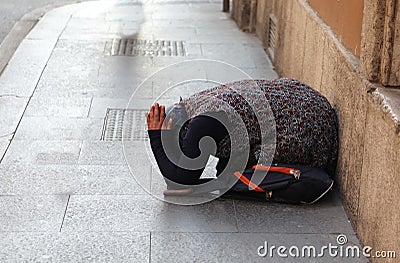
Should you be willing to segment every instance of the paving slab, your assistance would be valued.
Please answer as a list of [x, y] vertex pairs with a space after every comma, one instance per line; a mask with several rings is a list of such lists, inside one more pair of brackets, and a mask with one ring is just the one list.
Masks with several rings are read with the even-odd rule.
[[100, 39], [104, 40], [116, 38], [120, 37], [120, 34], [116, 33], [110, 32], [109, 33], [105, 32], [100, 33], [88, 31], [85, 33], [86, 32], [81, 33], [83, 32], [75, 33], [77, 32], [67, 30], [61, 35], [60, 39], [69, 40], [83, 40], [81, 39], [88, 40], [96, 40]]
[[34, 27], [27, 36], [26, 38], [29, 39], [49, 39], [57, 41], [60, 35], [60, 32], [62, 32], [69, 21], [70, 17], [66, 15], [55, 17], [50, 15], [46, 18], [46, 14], [43, 20], [42, 18], [38, 23], [37, 26]]
[[197, 43], [208, 45], [208, 44], [212, 45], [225, 44], [229, 45], [233, 43], [246, 43], [246, 45], [249, 45], [260, 46], [260, 40], [253, 36], [254, 37], [250, 36], [248, 37], [245, 35], [237, 35], [225, 34], [221, 33], [219, 36], [208, 34], [200, 34], [198, 33], [190, 39], [190, 43], [196, 44]]
[[[34, 96], [41, 97], [47, 97], [50, 91], [55, 97], [62, 98], [71, 98], [72, 101], [76, 98], [80, 99], [85, 98], [89, 100], [94, 97], [107, 98], [129, 98], [142, 81], [138, 79], [134, 82], [130, 82], [127, 86], [122, 86], [110, 79], [97, 79], [92, 82], [84, 81], [86, 80], [68, 79], [62, 79], [57, 82], [56, 78], [52, 77], [48, 82], [44, 81], [40, 83], [40, 85], [36, 91]], [[142, 96], [146, 98], [151, 98], [152, 92], [152, 86], [149, 86], [149, 90], [144, 90]], [[119, 83], [121, 80], [118, 80]]]
[[[69, 78], [76, 80], [86, 81], [86, 84], [89, 79], [94, 79], [98, 76], [99, 68], [99, 64], [102, 60], [98, 57], [100, 52], [99, 51], [95, 53], [94, 51], [92, 56], [88, 50], [88, 54], [82, 55], [77, 52], [71, 52], [59, 50], [53, 54], [48, 63], [49, 66], [45, 69], [41, 78], [39, 82], [49, 82], [49, 80], [55, 81], [54, 85], [55, 84], [62, 82]], [[77, 50], [77, 47], [73, 48]], [[43, 85], [38, 85], [39, 87]]]
[[144, 6], [141, 4], [132, 5], [132, 4], [128, 5], [124, 5], [120, 3], [115, 5], [114, 5], [112, 9], [108, 10], [104, 18], [108, 21], [118, 20], [127, 21], [135, 21], [144, 19], [143, 12]]
[[76, 33], [83, 34], [90, 32], [107, 32], [110, 26], [110, 23], [102, 18], [83, 18], [71, 17], [69, 21], [66, 30], [63, 32], [72, 31]]
[[90, 41], [86, 40], [59, 40], [56, 45], [50, 58], [48, 62], [48, 66], [44, 72], [44, 77], [47, 72], [54, 74], [61, 72], [69, 72], [69, 68], [73, 72], [72, 70], [78, 67], [83, 70], [88, 71], [96, 71], [99, 66], [98, 64], [102, 61], [104, 54], [104, 49], [107, 41], [103, 40], [94, 40]]
[[[56, 40], [35, 40], [25, 39], [20, 45], [9, 62], [7, 66], [0, 77], [0, 95], [5, 95], [9, 94], [23, 97], [27, 97], [31, 96], [36, 86], [38, 81], [56, 43]], [[18, 75], [18, 78], [14, 77]]]
[[266, 68], [261, 68], [251, 69], [243, 68], [242, 70], [252, 77], [252, 79], [264, 79], [269, 80], [279, 78], [278, 74], [272, 69], [268, 67], [264, 67]]
[[[89, 58], [96, 54], [100, 57], [98, 53], [104, 51], [105, 43], [107, 41], [101, 40], [95, 40], [91, 41], [79, 39], [80, 40], [65, 40], [59, 39], [53, 51], [51, 58], [49, 62], [53, 61], [54, 57], [61, 56], [65, 55], [67, 59], [71, 55], [75, 56], [75, 59], [79, 59], [82, 57]], [[97, 66], [96, 64], [92, 66]]]
[[79, 155], [81, 148], [81, 141], [58, 141], [36, 140], [33, 141], [29, 140], [15, 140], [12, 141], [4, 158], [1, 164], [34, 164], [38, 165], [55, 164], [76, 164], [78, 161]]
[[157, 71], [162, 68], [154, 68], [153, 61], [153, 57], [149, 56], [112, 56], [107, 52], [111, 50], [111, 42], [107, 42], [104, 49], [103, 56], [99, 64], [98, 75], [106, 78], [119, 77], [117, 78], [127, 79], [131, 81], [135, 79], [139, 79], [142, 81], [153, 73]]
[[[80, 7], [72, 13], [70, 12], [72, 18], [80, 18], [78, 17], [87, 18], [95, 18], [93, 19], [101, 18], [105, 18], [107, 11], [114, 7], [116, 5], [116, 1], [100, 1], [102, 2], [97, 2], [95, 6], [93, 3], [81, 3], [77, 6]], [[134, 3], [132, 2], [132, 4], [136, 4]]]
[[[205, 203], [217, 198], [217, 194], [213, 195], [213, 193], [209, 194], [198, 195], [188, 196], [164, 196], [163, 192], [167, 189], [167, 186], [165, 180], [162, 175], [158, 168], [153, 168], [151, 172], [151, 181], [150, 188], [146, 188], [147, 192], [150, 193], [154, 197], [160, 200], [164, 200], [165, 202], [174, 204], [179, 205], [193, 205]], [[233, 201], [228, 199], [226, 200], [222, 198], [218, 200], [225, 201]], [[236, 215], [230, 215], [236, 219]]]
[[256, 66], [256, 68], [265, 68], [274, 69], [274, 67], [269, 59], [267, 54], [264, 49], [261, 49], [256, 46], [248, 45], [247, 44], [246, 49], [248, 54], [250, 54], [251, 59], [252, 59]]
[[163, 196], [163, 191], [167, 189], [167, 186], [165, 181], [158, 168], [152, 168], [151, 171], [151, 184], [149, 189], [152, 195], [160, 199], [163, 199], [167, 197]]
[[3, 158], [4, 155], [9, 145], [12, 138], [12, 135], [8, 135], [10, 136], [5, 136], [0, 138], [0, 159]]
[[313, 205], [306, 205], [302, 206], [282, 204], [266, 204], [262, 202], [256, 202], [237, 200], [235, 202], [235, 208], [237, 213], [238, 223], [239, 232], [246, 232], [285, 233], [302, 233], [306, 234], [313, 233], [319, 233], [328, 234], [332, 233], [355, 234], [348, 219], [337, 193], [331, 193], [326, 198]]
[[122, 142], [118, 141], [83, 141], [81, 153], [79, 159], [79, 164], [115, 165], [122, 165], [126, 164], [123, 148]]
[[[200, 22], [205, 21], [209, 22], [214, 21], [219, 21], [223, 19], [230, 19], [230, 15], [222, 12], [184, 12], [187, 10], [187, 6], [183, 5], [175, 4], [174, 6], [176, 11], [180, 11], [178, 20], [182, 20], [195, 21]], [[161, 4], [156, 12], [152, 12], [152, 16], [151, 18], [155, 20], [164, 19], [170, 20], [177, 19], [176, 13], [171, 11], [168, 7], [164, 8]]]
[[54, 80], [56, 84], [63, 81], [66, 79], [71, 79], [85, 80], [88, 84], [90, 83], [89, 79], [97, 77], [99, 69], [99, 65], [102, 61], [105, 44], [107, 42], [101, 40], [91, 41], [64, 41], [60, 40], [55, 47], [40, 80], [39, 87], [41, 82], [49, 82], [49, 80]]
[[17, 232], [11, 232], [9, 233], [0, 233], [0, 261], [5, 262], [26, 262], [30, 261], [41, 262], [130, 262], [149, 262], [150, 252], [150, 233], [128, 232], [80, 232], [76, 233], [70, 232], [49, 233]]
[[[203, 55], [200, 56], [198, 52], [200, 52], [200, 50], [193, 52], [193, 48], [192, 50], [192, 53], [188, 53], [187, 56], [183, 57], [173, 56], [175, 57], [154, 57], [153, 60], [153, 65], [156, 67], [162, 67], [162, 68], [170, 66], [186, 61], [193, 60], [201, 58], [205, 58], [204, 57]], [[169, 77], [179, 77], [179, 74], [174, 75]], [[176, 71], [176, 73], [180, 72], [178, 71]], [[195, 44], [191, 45], [194, 46], [195, 46]]]
[[[287, 234], [245, 233], [176, 233], [154, 232], [151, 237], [151, 256], [152, 262], [259, 262], [302, 262], [306, 263], [313, 262], [369, 262], [365, 257], [340, 257], [339, 254], [335, 257], [330, 256], [327, 249], [322, 255], [321, 250], [322, 246], [337, 245], [337, 235], [331, 234]], [[342, 247], [353, 246], [357, 246], [362, 250], [355, 235], [347, 235], [348, 243]], [[264, 257], [265, 249], [260, 249], [261, 256], [257, 253], [260, 246], [265, 247], [265, 242], [267, 242], [267, 253], [272, 245], [276, 247], [272, 253], [268, 253]], [[316, 256], [312, 253], [309, 258], [307, 247], [304, 251], [304, 258], [302, 255], [303, 247], [307, 246], [316, 248]], [[280, 257], [276, 251], [279, 246], [286, 246], [285, 257]], [[289, 249], [293, 246], [297, 247], [300, 251], [297, 257], [294, 251], [292, 257], [289, 253]]]
[[42, 97], [34, 96], [30, 101], [25, 113], [26, 116], [43, 116], [66, 117], [88, 117], [91, 102], [91, 98], [70, 98], [48, 97]]
[[[187, 63], [176, 64], [169, 67], [164, 70], [159, 72], [150, 79], [153, 83], [153, 98], [157, 98], [160, 96], [163, 98], [173, 98], [177, 100], [181, 97], [187, 97], [190, 95], [188, 91], [187, 84], [195, 82], [199, 82], [196, 80], [205, 80], [207, 75], [205, 70], [201, 62], [194, 61]], [[179, 76], [170, 75], [175, 72], [179, 72]]]
[[216, 62], [218, 63], [208, 63], [208, 66], [206, 71], [206, 75], [207, 75], [206, 79], [215, 83], [228, 83], [244, 79], [248, 79], [252, 77], [251, 76], [249, 70], [253, 68], [248, 68], [242, 69], [238, 67], [234, 64], [228, 63], [221, 61]]
[[[75, 62], [62, 59], [63, 55], [57, 55], [58, 64], [64, 63], [66, 67], [58, 70], [56, 68], [45, 70], [35, 93], [39, 97], [45, 97], [49, 94], [58, 97], [87, 98], [97, 97], [104, 98], [130, 98], [141, 82], [153, 73], [156, 69], [152, 68], [152, 59], [147, 57], [129, 57], [117, 58], [104, 55], [104, 51], [96, 51], [94, 57], [86, 59], [77, 59]], [[137, 96], [148, 97], [152, 97], [152, 85], [145, 90], [142, 89], [143, 94], [137, 94]], [[100, 54], [103, 56], [102, 59], [95, 58]], [[52, 58], [51, 62], [57, 64]], [[75, 55], [68, 54], [73, 58]]]
[[195, 206], [182, 206], [170, 204], [157, 200], [153, 197], [146, 195], [141, 195], [123, 196], [119, 195], [93, 196], [73, 195], [70, 199], [63, 227], [64, 231], [146, 231], [177, 232], [237, 232], [235, 213], [232, 200], [217, 201]]
[[[65, 66], [68, 68], [61, 68], [59, 71], [54, 69], [45, 71], [41, 79], [35, 92], [35, 97], [38, 93], [43, 97], [47, 97], [51, 94], [56, 97], [66, 97], [61, 94], [68, 94], [69, 89], [76, 90], [74, 89], [79, 89], [79, 91], [95, 90], [98, 89], [98, 84], [96, 80], [98, 73], [98, 68], [88, 70], [91, 66], [88, 67], [89, 64], [98, 63], [96, 62], [89, 62], [85, 61], [82, 65], [76, 64], [73, 66], [69, 67], [67, 61], [65, 61]], [[93, 78], [93, 81], [88, 81], [88, 78]]]
[[[213, 59], [223, 61], [229, 63], [238, 67], [255, 68], [256, 67], [256, 63], [253, 58], [248, 51], [248, 47], [242, 44], [230, 44], [222, 43], [220, 44], [202, 44], [203, 55], [209, 58], [209, 59]], [[264, 56], [265, 60], [266, 58], [265, 54]]]
[[[180, 1], [176, 1], [172, 4], [171, 4], [166, 1], [167, 2], [159, 1], [157, 2], [153, 1], [153, 3], [157, 3], [157, 5], [147, 6], [149, 5], [144, 5], [144, 9], [146, 13], [147, 14], [151, 14], [162, 12], [172, 12], [172, 13], [177, 11], [181, 12], [190, 13], [193, 9], [195, 5], [185, 3], [185, 2]], [[177, 21], [175, 20], [184, 19], [180, 16], [176, 16], [176, 17], [171, 20], [173, 21]], [[155, 20], [154, 16], [153, 18], [148, 20], [151, 21]], [[185, 24], [181, 24], [181, 26], [186, 26]], [[195, 2], [190, 2], [193, 3]], [[186, 18], [187, 20], [187, 15]]]
[[[29, 32], [35, 25], [39, 16], [35, 16], [31, 21], [22, 19], [15, 22], [14, 19], [10, 19], [10, 17], [3, 19], [3, 21], [7, 21], [10, 23], [3, 23], [2, 29], [0, 35], [0, 73], [6, 67], [10, 59], [11, 58], [21, 42]], [[15, 18], [20, 15], [13, 13], [9, 14]], [[11, 5], [6, 5], [6, 9], [10, 8], [12, 9]], [[2, 9], [2, 13], [7, 12], [3, 7]], [[16, 24], [12, 25], [13, 21]], [[22, 10], [18, 10], [19, 13]]]
[[155, 100], [153, 99], [144, 99], [132, 98], [132, 100], [129, 98], [112, 99], [108, 98], [93, 98], [92, 104], [90, 110], [89, 117], [94, 118], [104, 118], [108, 109], [110, 108], [119, 109], [123, 109], [127, 108], [148, 110]]
[[[31, 117], [25, 116], [20, 123], [14, 138], [16, 140], [45, 140], [49, 141], [72, 140], [100, 140], [104, 121], [104, 114], [99, 118], [80, 118], [58, 117]], [[32, 127], [36, 127], [33, 130]]]
[[[151, 153], [147, 152], [145, 144], [149, 142], [142, 142], [134, 141], [130, 142], [112, 141], [101, 142], [95, 141], [84, 141], [79, 159], [79, 165], [95, 165], [93, 164], [104, 166], [125, 165], [129, 164], [130, 177], [135, 182], [143, 187], [148, 192], [150, 192], [150, 187], [152, 172], [151, 174], [152, 163], [155, 163], [154, 158]], [[137, 189], [133, 189], [134, 192]]]
[[56, 232], [60, 230], [68, 200], [68, 195], [37, 195], [33, 196], [0, 196], [0, 206], [2, 213], [0, 213], [0, 232], [21, 231], [41, 231]]
[[8, 135], [14, 133], [21, 118], [28, 102], [28, 98], [24, 98], [13, 96], [0, 96], [0, 136]]
[[84, 8], [75, 13], [72, 17], [68, 26], [59, 38], [62, 39], [107, 39], [121, 36], [120, 34], [109, 30], [112, 23], [122, 21], [129, 24], [132, 29], [135, 28], [135, 33], [139, 33], [140, 23], [145, 22], [145, 19], [141, 5], [127, 5], [122, 8], [118, 7], [118, 3], [117, 2], [106, 4], [102, 7], [99, 6], [94, 12], [93, 7]]
[[196, 32], [195, 28], [183, 28], [179, 30], [174, 30], [174, 28], [173, 28], [166, 30], [162, 29], [164, 28], [153, 27], [151, 28], [153, 29], [149, 30], [143, 29], [150, 33], [154, 35], [154, 39], [166, 40], [164, 39], [171, 40], [184, 40], [193, 38], [196, 36]]
[[60, 6], [56, 8], [54, 8], [46, 13], [42, 20], [45, 19], [60, 18], [69, 17], [75, 12], [79, 11], [82, 7], [83, 6], [85, 6], [85, 3], [82, 3], [78, 4], [72, 4]]
[[[12, 164], [6, 165], [0, 164], [0, 195], [99, 195], [124, 195], [147, 194], [137, 182], [126, 165], [122, 166], [114, 165], [115, 166], [93, 165], [47, 165], [43, 166], [31, 165], [20, 165]], [[147, 177], [143, 176], [140, 182], [147, 190], [150, 186], [150, 174]]]
[[126, 162], [129, 166], [129, 169], [133, 178], [134, 178], [137, 183], [143, 187], [145, 191], [149, 193], [152, 185], [153, 185], [153, 172], [152, 174], [153, 165], [155, 162], [154, 158], [149, 151], [148, 153], [143, 145], [148, 142], [124, 142], [124, 152], [127, 157]]

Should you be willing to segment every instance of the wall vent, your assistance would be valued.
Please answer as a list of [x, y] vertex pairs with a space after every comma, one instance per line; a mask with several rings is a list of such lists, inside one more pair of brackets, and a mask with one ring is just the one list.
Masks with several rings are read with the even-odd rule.
[[274, 58], [275, 47], [277, 35], [277, 26], [276, 19], [271, 13], [269, 16], [268, 39], [268, 41], [267, 50], [273, 62]]

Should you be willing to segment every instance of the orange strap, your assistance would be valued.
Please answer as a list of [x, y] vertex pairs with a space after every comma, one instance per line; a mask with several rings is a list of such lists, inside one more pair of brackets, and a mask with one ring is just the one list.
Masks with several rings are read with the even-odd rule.
[[291, 174], [291, 170], [297, 170], [293, 168], [282, 167], [272, 166], [254, 165], [252, 168], [256, 170], [260, 170], [274, 172], [279, 172], [287, 174]]
[[274, 172], [278, 172], [290, 175], [292, 175], [297, 179], [300, 177], [301, 171], [297, 169], [293, 168], [284, 167], [270, 166], [258, 165], [254, 165], [252, 168], [256, 170], [260, 170]]
[[[285, 174], [292, 175], [297, 179], [300, 177], [300, 170], [294, 168], [282, 167], [272, 166], [254, 165], [252, 168], [256, 170], [260, 170], [274, 172], [280, 172]], [[235, 172], [234, 175], [245, 184], [255, 191], [260, 192], [266, 192], [265, 190], [261, 188], [257, 185], [250, 181], [249, 179], [239, 172]]]
[[249, 179], [239, 172], [235, 172], [234, 175], [245, 184], [255, 191], [260, 192], [266, 192], [266, 191], [255, 184], [249, 180]]

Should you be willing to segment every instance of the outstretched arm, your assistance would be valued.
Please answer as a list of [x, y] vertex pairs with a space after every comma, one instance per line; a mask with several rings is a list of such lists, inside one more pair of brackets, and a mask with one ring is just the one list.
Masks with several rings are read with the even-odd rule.
[[[147, 117], [149, 129], [149, 136], [152, 150], [158, 165], [163, 176], [174, 182], [187, 185], [191, 185], [203, 183], [206, 181], [205, 180], [199, 179], [207, 162], [209, 155], [212, 154], [211, 149], [208, 153], [207, 149], [202, 153], [200, 150], [199, 143], [202, 138], [207, 136], [212, 138], [216, 142], [222, 139], [225, 133], [223, 126], [216, 120], [210, 117], [204, 116], [195, 117], [190, 123], [190, 127], [183, 139], [181, 150], [179, 150], [179, 156], [176, 156], [174, 163], [170, 160], [165, 152], [165, 149], [172, 140], [165, 140], [165, 142], [161, 140], [162, 119], [165, 120], [165, 116], [162, 112], [166, 109], [159, 107], [157, 111], [157, 104], [151, 108]], [[199, 169], [185, 169], [183, 164], [185, 157], [193, 159], [197, 158], [202, 154], [202, 158], [197, 159], [196, 167], [203, 167]], [[162, 131], [167, 133], [167, 136], [178, 136], [178, 134], [172, 130], [170, 131]], [[171, 146], [179, 149], [179, 145], [169, 145]]]

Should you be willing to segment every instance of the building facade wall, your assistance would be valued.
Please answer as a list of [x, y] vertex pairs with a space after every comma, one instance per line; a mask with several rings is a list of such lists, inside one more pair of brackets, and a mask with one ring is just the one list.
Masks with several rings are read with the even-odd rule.
[[344, 1], [330, 0], [308, 0], [311, 6], [318, 14], [326, 24], [330, 25], [330, 26], [337, 37], [352, 53], [358, 56], [360, 55], [361, 38], [364, 4], [364, 0], [348, 0]]
[[[271, 13], [276, 19], [277, 29], [273, 59], [274, 65], [280, 76], [297, 78], [318, 90], [326, 96], [337, 111], [339, 123], [340, 148], [336, 179], [340, 187], [347, 212], [363, 244], [372, 246], [377, 250], [400, 250], [398, 239], [400, 235], [400, 212], [397, 201], [400, 200], [400, 120], [400, 90], [384, 88], [378, 81], [382, 79], [384, 66], [390, 66], [388, 77], [396, 85], [400, 68], [396, 70], [399, 57], [395, 57], [399, 49], [397, 36], [400, 23], [391, 28], [379, 23], [380, 19], [387, 20], [387, 0], [385, 4], [385, 12], [376, 0], [365, 0], [365, 10], [370, 7], [364, 15], [362, 36], [374, 37], [373, 40], [361, 39], [360, 58], [347, 49], [330, 27], [322, 20], [306, 0], [258, 0], [257, 6], [255, 32], [267, 48], [268, 41], [268, 24]], [[391, 45], [389, 52], [390, 63], [385, 62], [384, 41]], [[378, 38], [377, 33], [393, 36], [392, 41]], [[395, 259], [372, 259], [373, 262], [395, 262]], [[366, 72], [371, 72], [376, 75], [374, 81]], [[373, 12], [377, 11], [384, 12], [383, 18]], [[375, 27], [375, 34], [371, 34], [371, 22]], [[394, 18], [398, 19], [399, 11]], [[399, 2], [396, 8], [400, 8]]]
[[374, 82], [378, 82], [385, 86], [392, 87], [400, 87], [400, 0], [365, 0], [364, 16], [363, 20], [362, 37], [361, 41], [360, 68], [369, 81]]

